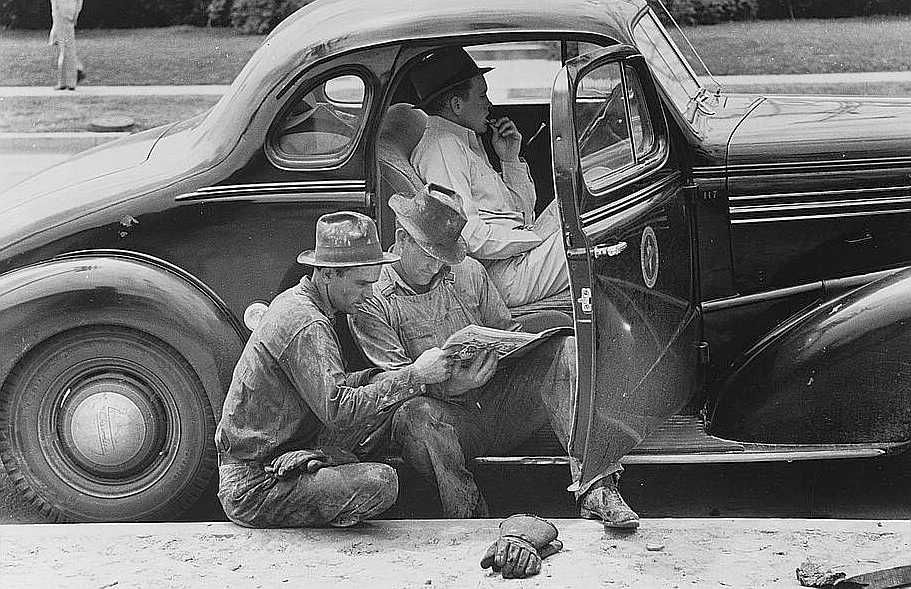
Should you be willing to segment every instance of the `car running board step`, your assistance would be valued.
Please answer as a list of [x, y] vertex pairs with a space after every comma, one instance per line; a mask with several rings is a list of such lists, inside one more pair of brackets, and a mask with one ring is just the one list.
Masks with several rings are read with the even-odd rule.
[[[873, 458], [885, 455], [887, 451], [881, 448], [863, 446], [859, 447], [803, 450], [795, 448], [767, 451], [746, 450], [742, 452], [719, 452], [668, 454], [630, 454], [620, 459], [623, 465], [643, 464], [704, 464], [727, 463], [768, 462], [786, 462], [816, 460], [858, 458]], [[484, 465], [535, 466], [546, 465], [569, 465], [569, 458], [565, 456], [510, 456], [506, 457], [478, 457], [472, 460], [475, 464]]]
[[[854, 444], [809, 446], [740, 443], [712, 436], [706, 433], [701, 418], [695, 415], [674, 415], [620, 461], [624, 464], [693, 464], [789, 461], [876, 457], [885, 454], [894, 444], [886, 445]], [[557, 465], [570, 463], [568, 456], [550, 455], [478, 457], [473, 460], [477, 464], [502, 465]]]
[[636, 455], [643, 454], [654, 454], [712, 452], [742, 452], [744, 448], [743, 444], [715, 437], [706, 433], [702, 419], [696, 415], [682, 415], [678, 414], [670, 417], [651, 435], [644, 439], [631, 453]]

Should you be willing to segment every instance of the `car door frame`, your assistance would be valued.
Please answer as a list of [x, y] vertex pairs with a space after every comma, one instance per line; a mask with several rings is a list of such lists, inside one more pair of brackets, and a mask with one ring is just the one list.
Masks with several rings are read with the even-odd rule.
[[[635, 69], [653, 125], [660, 123], [660, 134], [656, 128], [656, 148], [653, 157], [618, 172], [608, 191], [623, 193], [598, 224], [611, 223], [616, 227], [628, 225], [656, 204], [636, 191], [644, 182], [655, 180], [663, 199], [673, 199], [685, 214], [680, 218], [685, 225], [688, 266], [677, 278], [686, 281], [687, 297], [679, 325], [666, 336], [668, 347], [657, 359], [665, 364], [664, 387], [668, 387], [672, 379], [680, 378], [681, 385], [665, 399], [658, 396], [661, 391], [645, 391], [655, 397], [648, 402], [666, 405], [656, 408], [656, 419], [674, 413], [688, 401], [701, 381], [698, 343], [701, 339], [701, 319], [698, 302], [696, 233], [691, 204], [691, 191], [685, 187], [682, 165], [673, 158], [669, 127], [659, 95], [643, 57], [630, 45], [616, 45], [579, 56], [567, 62], [555, 81], [551, 102], [552, 135], [555, 189], [562, 213], [565, 245], [572, 292], [577, 351], [577, 379], [573, 402], [574, 412], [568, 447], [575, 481], [584, 486], [621, 459], [618, 446], [628, 451], [649, 432], [623, 433], [631, 438], [608, 448], [602, 448], [604, 424], [594, 418], [605, 410], [599, 407], [595, 397], [599, 374], [599, 339], [596, 306], [608, 304], [597, 300], [596, 281], [596, 258], [621, 254], [628, 245], [621, 241], [593, 244], [585, 230], [583, 202], [587, 189], [583, 179], [576, 132], [574, 108], [577, 85], [584, 75], [605, 64], [616, 63]], [[626, 82], [623, 81], [626, 116], [630, 114]]]

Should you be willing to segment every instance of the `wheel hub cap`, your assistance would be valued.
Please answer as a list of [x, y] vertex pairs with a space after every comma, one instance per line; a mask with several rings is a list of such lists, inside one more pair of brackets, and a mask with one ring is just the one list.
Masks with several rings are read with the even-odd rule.
[[162, 421], [158, 407], [140, 384], [128, 378], [103, 376], [88, 381], [64, 398], [61, 425], [62, 441], [70, 458], [91, 474], [104, 477], [122, 477], [145, 467], [159, 454], [162, 440]]

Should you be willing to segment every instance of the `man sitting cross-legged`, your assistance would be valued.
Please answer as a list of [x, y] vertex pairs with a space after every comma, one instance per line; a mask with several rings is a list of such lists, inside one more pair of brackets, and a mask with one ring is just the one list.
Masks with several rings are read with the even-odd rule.
[[[216, 433], [216, 445], [219, 455], [219, 498], [229, 519], [248, 527], [288, 527], [349, 526], [382, 513], [397, 499], [398, 479], [392, 466], [368, 460], [385, 453], [381, 444], [371, 443], [375, 434], [395, 425], [406, 416], [409, 424], [420, 417], [407, 405], [425, 392], [426, 383], [437, 383], [448, 378], [450, 360], [440, 349], [431, 349], [393, 371], [370, 370], [346, 372], [335, 328], [335, 313], [353, 313], [371, 294], [381, 266], [399, 259], [381, 250], [373, 220], [361, 214], [345, 211], [323, 215], [317, 223], [316, 250], [302, 252], [297, 261], [316, 267], [312, 278], [304, 277], [300, 283], [277, 296], [250, 337], [235, 368]], [[394, 440], [405, 447], [429, 448], [424, 441], [400, 436]], [[407, 435], [407, 428], [392, 428]]]
[[[435, 415], [433, 421], [400, 422], [402, 426], [415, 429], [410, 437], [438, 440], [433, 446], [444, 451], [433, 453], [403, 449], [403, 460], [438, 488], [444, 517], [455, 518], [485, 515], [485, 502], [465, 462], [473, 456], [506, 454], [550, 421], [558, 437], [565, 446], [572, 420], [572, 388], [575, 383], [575, 342], [573, 337], [551, 337], [516, 362], [499, 366], [495, 351], [481, 351], [466, 367], [455, 361], [449, 379], [428, 386], [427, 395], [421, 398], [421, 415]], [[401, 260], [383, 267], [372, 297], [352, 317], [353, 332], [369, 360], [387, 371], [407, 366], [427, 350], [442, 346], [450, 335], [471, 324], [507, 330], [520, 330], [486, 272], [478, 261], [465, 257], [465, 244], [460, 236], [466, 220], [457, 196], [427, 188], [411, 199], [394, 194], [388, 203], [398, 219], [393, 251]], [[580, 491], [582, 515], [600, 518], [613, 527], [636, 527], [639, 519], [618, 494], [617, 485], [621, 468], [617, 465]]]

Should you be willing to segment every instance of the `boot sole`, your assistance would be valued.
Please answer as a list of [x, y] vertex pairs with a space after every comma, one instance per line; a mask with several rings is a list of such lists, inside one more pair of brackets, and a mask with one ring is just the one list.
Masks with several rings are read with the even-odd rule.
[[625, 520], [621, 522], [611, 522], [604, 520], [595, 512], [585, 508], [580, 508], [580, 514], [582, 518], [598, 520], [602, 521], [605, 527], [620, 529], [635, 529], [639, 527], [639, 519]]

